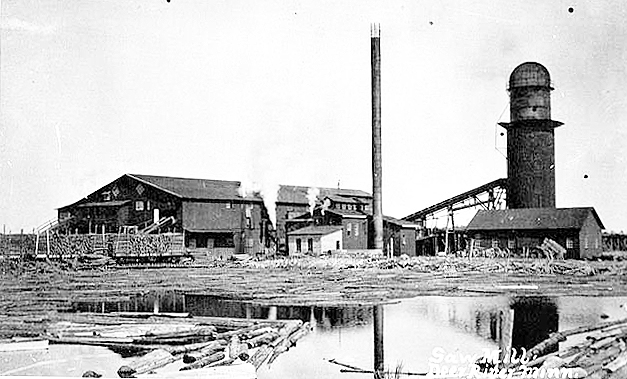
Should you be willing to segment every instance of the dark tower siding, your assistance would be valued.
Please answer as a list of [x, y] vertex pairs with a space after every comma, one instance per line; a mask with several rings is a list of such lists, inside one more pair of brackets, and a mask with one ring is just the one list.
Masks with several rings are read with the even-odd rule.
[[511, 209], [516, 208], [555, 208], [555, 163], [554, 128], [562, 124], [551, 119], [550, 92], [552, 88], [548, 70], [540, 64], [532, 62], [522, 64], [515, 68], [510, 77], [508, 89], [510, 93], [510, 123], [499, 123], [507, 129], [507, 158], [508, 170], [507, 207]]
[[507, 136], [508, 162], [508, 194], [507, 199], [509, 208], [551, 208], [555, 207], [554, 132], [552, 128], [545, 130], [539, 130], [534, 128], [520, 127], [510, 129]]

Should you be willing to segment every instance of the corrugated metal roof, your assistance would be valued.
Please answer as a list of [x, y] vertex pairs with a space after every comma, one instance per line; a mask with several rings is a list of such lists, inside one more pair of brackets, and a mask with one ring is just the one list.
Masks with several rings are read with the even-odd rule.
[[342, 230], [342, 226], [309, 226], [287, 233], [291, 236], [302, 235], [325, 235]]
[[198, 199], [252, 201], [263, 201], [259, 195], [253, 195], [242, 197], [239, 193], [241, 182], [235, 181], [183, 178], [145, 175], [133, 174], [129, 174], [130, 177], [140, 180], [185, 199]]
[[592, 214], [602, 229], [605, 228], [593, 207], [586, 207], [584, 208], [540, 208], [518, 209], [494, 210], [479, 210], [466, 229], [470, 231], [491, 230], [544, 229], [581, 229], [586, 219]]
[[340, 196], [349, 200], [354, 197], [369, 199], [373, 197], [368, 193], [360, 190], [313, 187], [285, 185], [281, 185], [279, 189], [278, 199], [277, 202], [280, 203], [305, 204], [310, 204], [307, 195], [310, 188], [316, 188], [319, 190], [318, 199], [323, 199], [329, 196]]

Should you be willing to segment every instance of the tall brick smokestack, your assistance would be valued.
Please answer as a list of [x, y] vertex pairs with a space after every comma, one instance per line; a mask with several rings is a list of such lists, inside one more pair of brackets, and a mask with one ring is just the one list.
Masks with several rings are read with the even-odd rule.
[[372, 105], [372, 166], [373, 188], [373, 199], [374, 249], [383, 250], [383, 226], [382, 203], [382, 170], [381, 137], [381, 69], [380, 46], [380, 27], [376, 24], [371, 24], [371, 61]]

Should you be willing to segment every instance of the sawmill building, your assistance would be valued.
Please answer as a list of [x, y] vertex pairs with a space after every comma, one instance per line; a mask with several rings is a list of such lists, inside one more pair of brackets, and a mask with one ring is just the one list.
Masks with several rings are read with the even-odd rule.
[[585, 208], [530, 208], [520, 209], [486, 210], [479, 211], [468, 225], [466, 230], [471, 242], [472, 248], [477, 250], [489, 248], [507, 249], [511, 252], [520, 255], [525, 255], [525, 251], [531, 251], [541, 245], [545, 238], [551, 239], [566, 249], [566, 258], [587, 259], [596, 257], [602, 254], [602, 231], [604, 227], [594, 208]]
[[207, 248], [221, 255], [236, 253], [255, 253], [263, 250], [269, 243], [268, 234], [270, 227], [268, 216], [261, 197], [255, 195], [243, 197], [239, 194], [240, 182], [129, 174], [126, 174], [73, 204], [58, 209], [59, 230], [64, 233], [116, 233], [128, 231], [130, 227], [138, 231], [160, 224], [161, 231], [184, 233], [186, 246], [192, 248]]

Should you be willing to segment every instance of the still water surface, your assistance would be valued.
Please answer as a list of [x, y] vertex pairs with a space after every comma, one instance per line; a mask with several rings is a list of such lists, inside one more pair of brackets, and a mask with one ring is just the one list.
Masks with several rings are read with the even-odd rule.
[[[384, 305], [384, 350], [385, 364], [393, 370], [398, 364], [407, 372], [426, 372], [429, 368], [428, 360], [435, 348], [443, 348], [447, 353], [480, 354], [486, 349], [497, 349], [502, 335], [503, 313], [513, 314], [512, 345], [529, 347], [547, 337], [549, 333], [604, 321], [626, 318], [627, 314], [621, 304], [627, 303], [627, 298], [619, 297], [592, 298], [588, 297], [451, 297], [433, 296], [402, 300], [398, 303]], [[328, 362], [329, 359], [370, 370], [374, 365], [373, 307], [362, 306], [342, 307], [279, 307], [258, 306], [242, 302], [201, 295], [185, 295], [173, 292], [162, 292], [140, 296], [121, 303], [78, 303], [74, 305], [76, 311], [107, 312], [116, 311], [189, 312], [193, 315], [251, 318], [300, 319], [314, 324], [314, 331], [274, 362], [271, 367], [263, 366], [258, 373], [259, 379], [282, 378], [341, 378], [346, 379], [370, 377], [364, 374], [340, 373], [341, 367]], [[116, 370], [131, 358], [124, 358], [106, 348], [69, 345], [51, 345], [49, 350], [42, 352], [17, 352], [0, 354], [0, 375], [80, 376], [84, 371], [93, 370], [109, 377], [117, 377]]]

